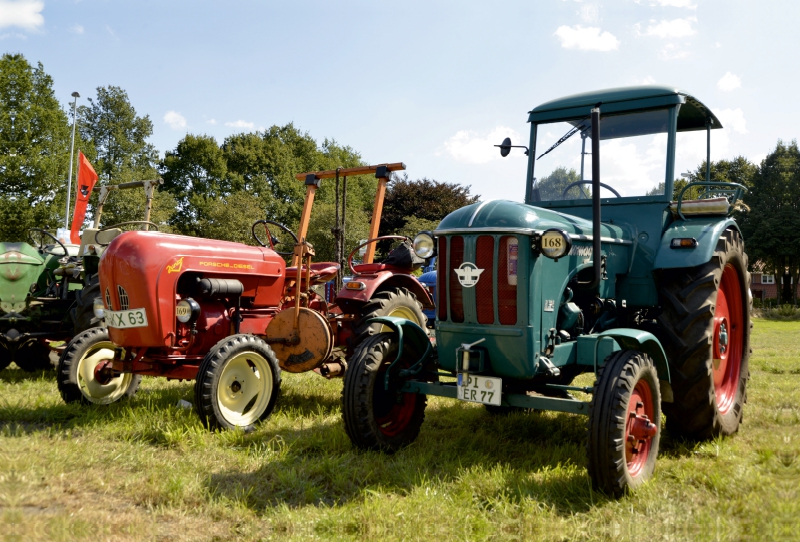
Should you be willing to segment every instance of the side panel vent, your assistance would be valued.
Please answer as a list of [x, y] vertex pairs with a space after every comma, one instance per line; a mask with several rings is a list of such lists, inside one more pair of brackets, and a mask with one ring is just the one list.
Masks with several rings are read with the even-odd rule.
[[442, 235], [438, 240], [439, 245], [438, 249], [437, 268], [436, 301], [438, 312], [438, 319], [443, 321], [447, 319], [447, 281], [448, 277], [447, 252], [447, 239]]
[[129, 300], [127, 292], [120, 286], [117, 286], [118, 293], [120, 305], [120, 310], [129, 310]]
[[462, 291], [462, 287], [458, 280], [455, 270], [464, 262], [464, 238], [461, 236], [452, 236], [450, 243], [450, 264], [448, 267], [448, 288], [450, 296], [450, 317], [452, 322], [459, 323], [464, 322], [464, 312]]
[[494, 237], [485, 235], [478, 237], [476, 247], [476, 264], [478, 268], [483, 270], [479, 280], [475, 287], [477, 321], [481, 324], [493, 324], [495, 320], [494, 315], [494, 306], [493, 302], [494, 296], [493, 272], [494, 250]]
[[517, 282], [518, 242], [515, 236], [502, 236], [500, 242], [498, 257], [498, 313], [500, 325], [515, 325], [517, 321]]

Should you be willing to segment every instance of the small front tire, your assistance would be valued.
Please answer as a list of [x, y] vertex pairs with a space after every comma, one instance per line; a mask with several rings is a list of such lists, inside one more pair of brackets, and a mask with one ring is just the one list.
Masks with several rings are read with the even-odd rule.
[[588, 471], [594, 488], [616, 498], [637, 488], [652, 476], [658, 453], [661, 428], [660, 392], [658, 376], [651, 358], [642, 352], [624, 349], [609, 356], [598, 374], [589, 411], [587, 452], [588, 458]]
[[80, 402], [84, 404], [96, 404], [107, 405], [124, 398], [132, 397], [138, 389], [142, 376], [129, 373], [124, 373], [108, 376], [104, 369], [114, 357], [116, 345], [111, 342], [107, 328], [92, 328], [73, 338], [60, 356], [57, 371], [57, 383], [60, 394], [66, 403]]
[[214, 430], [241, 428], [247, 431], [253, 430], [256, 423], [265, 419], [271, 414], [280, 391], [281, 373], [276, 356], [266, 342], [252, 335], [240, 334], [225, 338], [209, 351], [200, 366], [195, 384], [195, 409], [207, 429]]
[[[343, 415], [346, 432], [354, 445], [363, 449], [379, 450], [392, 453], [412, 443], [417, 437], [424, 419], [428, 396], [421, 394], [400, 392], [396, 390], [397, 380], [390, 380], [389, 389], [385, 389], [385, 375], [390, 364], [395, 360], [397, 353], [396, 336], [392, 333], [381, 333], [364, 339], [356, 348], [345, 374], [344, 388], [342, 393]], [[410, 342], [405, 344], [399, 365], [405, 369], [420, 358]]]

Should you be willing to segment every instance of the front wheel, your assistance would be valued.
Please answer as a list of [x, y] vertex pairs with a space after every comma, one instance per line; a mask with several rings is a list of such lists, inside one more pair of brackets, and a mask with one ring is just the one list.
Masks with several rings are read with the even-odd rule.
[[142, 376], [129, 373], [114, 374], [110, 372], [109, 366], [114, 357], [116, 345], [111, 342], [107, 328], [92, 328], [73, 338], [60, 357], [57, 370], [57, 386], [65, 403], [80, 402], [86, 404], [97, 404], [106, 405], [127, 397], [132, 397], [138, 389]]
[[[342, 393], [343, 415], [346, 432], [354, 445], [360, 448], [394, 452], [412, 443], [417, 437], [424, 419], [424, 413], [427, 403], [427, 395], [399, 392], [396, 387], [402, 382], [390, 378], [388, 390], [385, 384], [385, 376], [390, 364], [396, 359], [398, 349], [395, 335], [391, 333], [381, 333], [366, 339], [359, 344], [349, 362]], [[403, 356], [399, 363], [400, 368], [411, 366], [419, 357], [409, 342], [403, 347]]]
[[624, 350], [610, 355], [600, 370], [594, 388], [589, 413], [587, 450], [588, 454], [588, 471], [594, 488], [614, 497], [619, 497], [641, 485], [650, 478], [654, 470], [659, 447], [661, 418], [659, 381], [652, 359], [639, 351]]
[[269, 345], [261, 339], [252, 335], [240, 334], [223, 339], [208, 352], [200, 366], [195, 385], [195, 409], [205, 426], [211, 430], [241, 428], [248, 432], [254, 428], [254, 424], [267, 418], [272, 411], [280, 391], [281, 374], [277, 359]]

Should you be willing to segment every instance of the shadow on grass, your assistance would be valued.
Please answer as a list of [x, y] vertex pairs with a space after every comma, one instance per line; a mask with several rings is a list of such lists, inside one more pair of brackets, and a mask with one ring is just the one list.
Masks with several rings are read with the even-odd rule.
[[31, 372], [16, 368], [16, 366], [11, 367], [0, 371], [0, 382], [12, 384], [27, 381], [35, 381], [43, 378], [55, 381], [56, 374], [55, 367], [50, 368]]
[[256, 511], [278, 505], [293, 507], [340, 505], [367, 500], [376, 494], [414, 495], [447, 487], [445, 493], [457, 495], [471, 506], [490, 507], [499, 500], [518, 502], [530, 498], [545, 503], [565, 515], [586, 511], [605, 498], [591, 491], [585, 469], [585, 418], [566, 414], [514, 414], [506, 416], [491, 416], [482, 409], [456, 405], [428, 410], [419, 440], [394, 455], [354, 449], [345, 433], [341, 421], [299, 429], [266, 430], [246, 437], [244, 444], [249, 453], [261, 459], [261, 467], [255, 471], [215, 473], [207, 481], [209, 492], [216, 498], [238, 502]]

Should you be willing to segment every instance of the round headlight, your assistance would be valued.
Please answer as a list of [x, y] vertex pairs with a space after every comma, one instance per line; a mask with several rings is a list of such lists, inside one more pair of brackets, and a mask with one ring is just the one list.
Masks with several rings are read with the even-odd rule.
[[200, 306], [196, 301], [190, 298], [180, 300], [176, 306], [176, 317], [179, 322], [186, 324], [196, 321], [200, 314]]
[[558, 229], [550, 229], [543, 232], [541, 236], [541, 251], [544, 256], [556, 260], [567, 255], [571, 249], [572, 245], [571, 238], [565, 231]]
[[423, 259], [427, 259], [435, 255], [435, 249], [436, 247], [434, 238], [430, 231], [423, 231], [416, 236], [413, 242], [413, 248], [416, 255]]
[[93, 302], [93, 311], [96, 318], [103, 319], [104, 317], [104, 313], [105, 309], [102, 298], [96, 297]]

